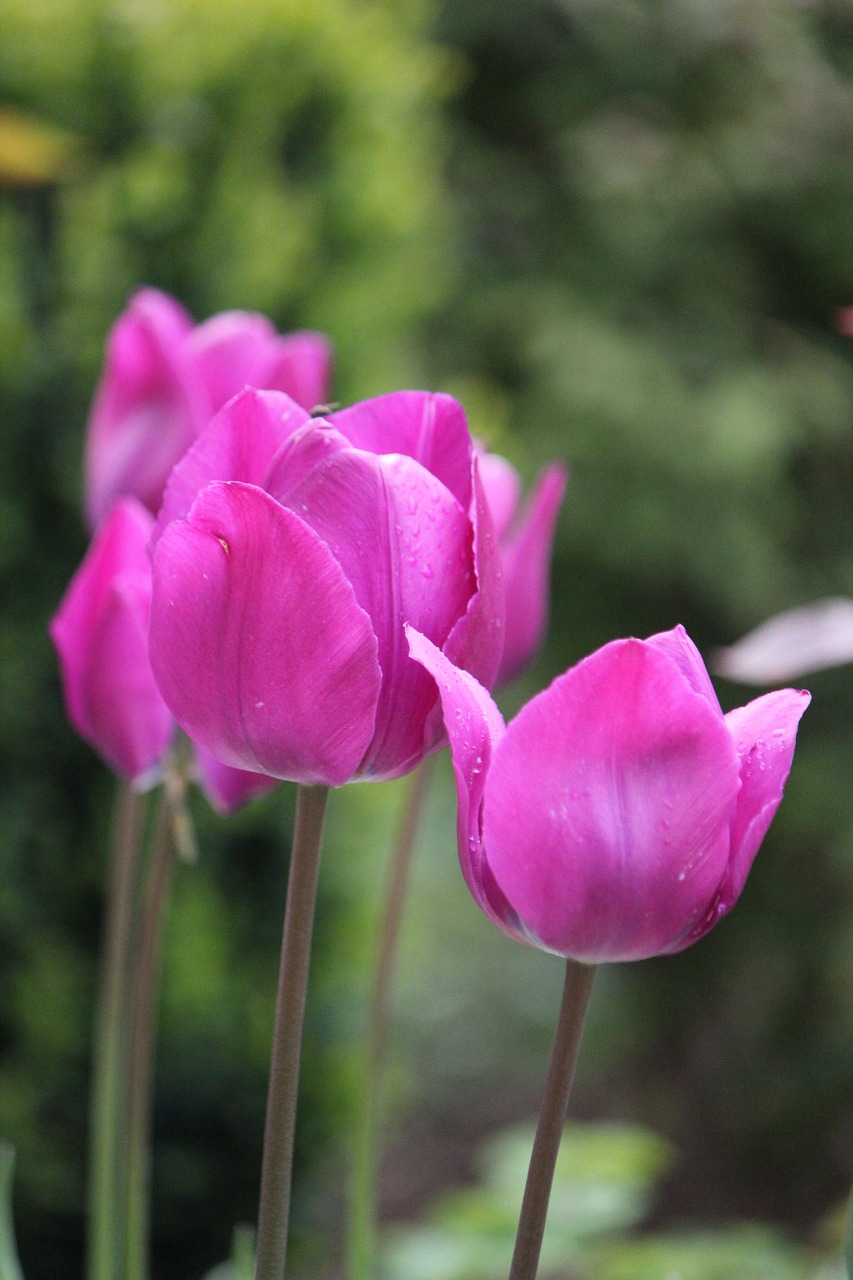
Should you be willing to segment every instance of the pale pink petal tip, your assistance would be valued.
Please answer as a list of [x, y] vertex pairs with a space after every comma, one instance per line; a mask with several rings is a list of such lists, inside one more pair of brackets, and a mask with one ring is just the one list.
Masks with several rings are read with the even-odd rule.
[[751, 684], [771, 684], [799, 678], [810, 673], [853, 662], [853, 599], [830, 598], [823, 601], [784, 612], [763, 623], [732, 646], [719, 650], [714, 657], [713, 666], [719, 674], [736, 681]]

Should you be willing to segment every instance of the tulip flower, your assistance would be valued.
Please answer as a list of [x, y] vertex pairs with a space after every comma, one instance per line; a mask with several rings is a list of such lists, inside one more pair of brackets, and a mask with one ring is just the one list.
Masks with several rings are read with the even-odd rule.
[[549, 567], [556, 520], [565, 489], [567, 475], [565, 467], [556, 463], [543, 470], [529, 499], [521, 509], [521, 484], [518, 474], [508, 461], [499, 455], [483, 452], [479, 458], [481, 476], [501, 549], [506, 605], [504, 648], [496, 684], [506, 684], [522, 673], [534, 658], [544, 639], [549, 613]]
[[[174, 736], [175, 722], [156, 685], [148, 654], [148, 631], [152, 586], [148, 545], [155, 521], [149, 512], [133, 498], [120, 498], [99, 529], [83, 561], [72, 580], [49, 629], [59, 655], [67, 710], [72, 724], [114, 771], [140, 788], [160, 778], [160, 766]], [[229, 768], [198, 750], [195, 757], [200, 783], [213, 807], [228, 813], [271, 787], [270, 778]]]
[[331, 356], [329, 341], [320, 334], [305, 331], [281, 337], [263, 315], [241, 312], [220, 313], [196, 327], [182, 307], [167, 295], [149, 287], [136, 292], [108, 338], [106, 361], [89, 420], [85, 459], [86, 517], [94, 529], [119, 495], [131, 494], [156, 515], [170, 470], [221, 406], [247, 384], [285, 391], [309, 410], [328, 399]]
[[67, 710], [72, 724], [118, 774], [136, 783], [143, 781], [159, 763], [173, 735], [174, 721], [158, 690], [149, 664], [147, 636], [151, 596], [151, 577], [147, 546], [153, 524], [153, 517], [132, 498], [120, 501], [97, 533], [84, 560], [75, 575], [49, 628], [60, 659]]
[[736, 903], [761, 841], [780, 802], [792, 760], [797, 724], [810, 698], [806, 692], [787, 689], [767, 694], [724, 716], [698, 652], [681, 627], [644, 640], [630, 639], [610, 643], [559, 677], [506, 727], [491, 697], [470, 674], [457, 670], [429, 641], [409, 628], [410, 653], [433, 675], [440, 693], [457, 783], [459, 851], [464, 877], [479, 906], [508, 935], [585, 964], [630, 960], [680, 951], [706, 934]]
[[356, 777], [391, 778], [407, 772], [444, 740], [433, 680], [408, 655], [402, 624], [410, 621], [454, 661], [490, 684], [497, 673], [503, 638], [503, 599], [499, 556], [462, 408], [448, 396], [404, 391], [359, 404], [323, 419], [312, 419], [285, 395], [247, 390], [226, 405], [173, 471], [155, 534], [150, 646], [153, 670], [167, 705], [192, 739], [227, 765], [301, 782], [335, 787]]

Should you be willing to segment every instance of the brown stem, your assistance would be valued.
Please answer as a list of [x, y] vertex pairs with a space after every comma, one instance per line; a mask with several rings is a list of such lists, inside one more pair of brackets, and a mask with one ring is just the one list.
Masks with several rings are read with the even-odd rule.
[[284, 923], [263, 1152], [255, 1280], [283, 1280], [285, 1273], [292, 1171], [292, 1161], [302, 1037], [321, 846], [328, 787], [300, 786], [297, 792], [297, 808]]
[[568, 959], [561, 1006], [521, 1210], [509, 1280], [535, 1280], [541, 1248], [555, 1166], [565, 1120], [586, 1014], [595, 974], [596, 968]]

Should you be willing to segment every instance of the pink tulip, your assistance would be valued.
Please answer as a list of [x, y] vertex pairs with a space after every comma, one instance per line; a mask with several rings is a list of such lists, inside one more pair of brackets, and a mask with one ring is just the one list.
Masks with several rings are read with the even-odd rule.
[[397, 392], [315, 420], [283, 394], [247, 390], [226, 405], [171, 474], [155, 536], [150, 658], [162, 693], [185, 732], [217, 759], [233, 766], [303, 783], [338, 785], [356, 777], [390, 778], [407, 772], [444, 739], [433, 679], [409, 658], [402, 624], [410, 621], [451, 659], [489, 685], [497, 672], [503, 637], [503, 597], [499, 557], [463, 411], [449, 396]]
[[[156, 685], [148, 656], [148, 630], [152, 585], [148, 545], [154, 524], [152, 515], [133, 498], [120, 498], [99, 529], [49, 628], [59, 656], [68, 715], [75, 728], [116, 772], [141, 786], [159, 780], [161, 762], [174, 737], [175, 723]], [[197, 750], [197, 769], [201, 786], [214, 808], [227, 813], [266, 791], [274, 784], [268, 777], [231, 769]]]
[[138, 291], [115, 324], [108, 339], [106, 362], [89, 420], [85, 460], [86, 513], [91, 527], [96, 527], [119, 495], [131, 494], [156, 515], [169, 472], [217, 410], [246, 385], [283, 390], [310, 410], [328, 398], [331, 358], [329, 341], [318, 333], [303, 332], [281, 337], [263, 315], [241, 312], [222, 313], [194, 327], [188, 314], [168, 295], [149, 288]]
[[147, 635], [151, 596], [151, 577], [147, 546], [154, 519], [134, 498], [121, 499], [99, 530], [48, 628], [60, 659], [67, 710], [72, 724], [116, 772], [130, 780], [141, 781], [158, 765], [173, 735], [174, 722], [158, 690], [149, 664]]
[[808, 693], [788, 689], [770, 693], [724, 716], [698, 652], [681, 627], [644, 640], [628, 639], [608, 644], [559, 677], [506, 727], [489, 694], [468, 674], [458, 670], [425, 638], [409, 630], [411, 653], [432, 674], [439, 689], [450, 743], [458, 794], [458, 841], [463, 874], [479, 906], [508, 935], [584, 963], [631, 960], [680, 951], [707, 933], [736, 903], [761, 841], [780, 802], [792, 761], [797, 723], [809, 701]]
[[545, 637], [549, 611], [549, 574], [551, 553], [557, 516], [565, 490], [567, 473], [562, 465], [552, 464], [542, 472], [530, 497], [520, 510], [521, 485], [517, 472], [506, 459], [496, 454], [482, 453], [479, 458], [481, 475], [501, 549], [506, 600], [506, 615], [504, 651], [496, 683], [502, 685], [519, 676], [533, 660]]

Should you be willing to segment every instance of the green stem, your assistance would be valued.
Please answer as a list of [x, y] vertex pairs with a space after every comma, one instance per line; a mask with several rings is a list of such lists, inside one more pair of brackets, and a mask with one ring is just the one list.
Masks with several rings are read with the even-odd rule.
[[392, 850], [388, 890], [383, 916], [372, 989], [364, 1068], [359, 1077], [362, 1086], [357, 1101], [357, 1125], [350, 1179], [350, 1215], [347, 1245], [347, 1274], [350, 1280], [373, 1280], [375, 1272], [379, 1121], [389, 1014], [402, 917], [406, 899], [416, 838], [433, 770], [433, 758], [427, 758], [413, 774], [406, 794], [400, 823]]
[[156, 1034], [156, 1010], [159, 987], [161, 941], [172, 868], [174, 840], [170, 799], [165, 789], [159, 802], [148, 865], [146, 889], [138, 936], [135, 983], [132, 996], [127, 1113], [128, 1200], [126, 1225], [127, 1239], [127, 1280], [147, 1280], [150, 1225], [150, 1165], [152, 1072]]
[[596, 971], [594, 967], [568, 959], [561, 1006], [521, 1210], [509, 1280], [535, 1280], [537, 1271], [555, 1166], [565, 1120], [582, 1034], [585, 1017]]
[[141, 830], [144, 800], [128, 783], [121, 782], [117, 792], [112, 853], [106, 903], [98, 1010], [96, 1020], [90, 1122], [89, 1228], [87, 1254], [87, 1280], [122, 1280], [124, 1273], [122, 1239], [126, 1202], [126, 1183], [122, 1173], [124, 1164], [121, 1153], [124, 1139], [121, 1120], [125, 1110], [127, 1059], [127, 1006], [130, 981], [134, 909], [140, 870]]
[[283, 933], [263, 1150], [255, 1280], [283, 1280], [285, 1273], [292, 1172], [292, 1161], [302, 1037], [323, 826], [329, 788], [316, 786], [299, 786]]
[[0, 1280], [24, 1280], [18, 1257], [15, 1235], [12, 1207], [12, 1184], [15, 1156], [14, 1149], [7, 1143], [0, 1141]]

